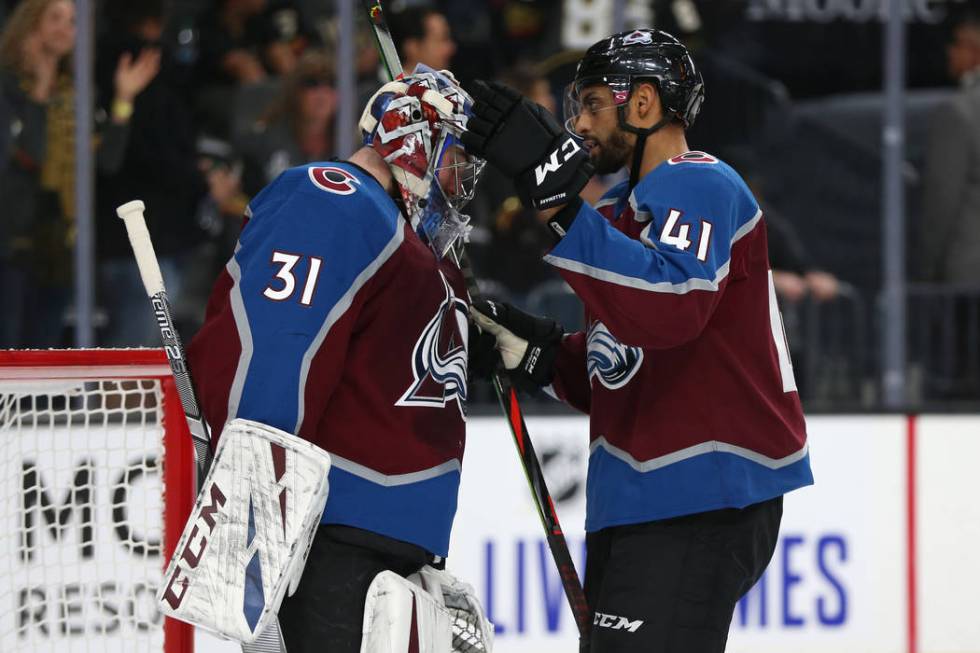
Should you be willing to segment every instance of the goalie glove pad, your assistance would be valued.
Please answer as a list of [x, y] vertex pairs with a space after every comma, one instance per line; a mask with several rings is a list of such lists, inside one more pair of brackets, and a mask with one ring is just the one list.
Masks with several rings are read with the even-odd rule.
[[521, 95], [515, 90], [503, 84], [477, 80], [470, 91], [474, 99], [473, 114], [469, 119], [461, 139], [468, 153], [489, 161], [514, 180], [520, 198], [524, 205], [539, 210], [565, 204], [578, 195], [593, 173], [593, 167], [586, 152], [546, 109]]
[[533, 392], [552, 383], [554, 362], [558, 352], [558, 346], [564, 334], [562, 327], [553, 320], [528, 314], [507, 303], [484, 300], [476, 300], [470, 308], [471, 315], [478, 326], [496, 338], [497, 348], [515, 386], [527, 392]]
[[295, 591], [326, 502], [328, 491], [329, 454], [309, 442], [265, 424], [237, 418], [225, 425], [215, 456], [199, 497], [166, 570], [157, 598], [162, 613], [242, 643], [254, 643], [274, 619], [286, 591]]

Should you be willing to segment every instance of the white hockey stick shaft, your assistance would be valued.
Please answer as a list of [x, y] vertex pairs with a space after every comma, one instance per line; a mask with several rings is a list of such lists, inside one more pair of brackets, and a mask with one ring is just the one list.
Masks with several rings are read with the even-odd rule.
[[117, 207], [117, 213], [124, 222], [145, 289], [152, 305], [156, 321], [160, 331], [164, 349], [172, 371], [193, 441], [198, 477], [198, 488], [203, 482], [211, 461], [210, 432], [201, 412], [186, 360], [185, 352], [171, 317], [171, 309], [159, 265], [146, 224], [144, 214], [145, 207], [143, 201], [135, 200]]
[[[193, 441], [199, 490], [211, 465], [212, 453], [208, 426], [202, 415], [191, 375], [186, 362], [185, 352], [177, 331], [172, 322], [170, 306], [159, 265], [146, 224], [144, 215], [145, 205], [141, 200], [134, 200], [117, 207], [117, 214], [124, 222], [145, 289], [153, 307], [155, 317], [160, 330], [164, 348], [172, 371]], [[243, 653], [285, 653], [285, 647], [277, 618], [269, 624], [258, 640], [250, 644], [242, 644]]]

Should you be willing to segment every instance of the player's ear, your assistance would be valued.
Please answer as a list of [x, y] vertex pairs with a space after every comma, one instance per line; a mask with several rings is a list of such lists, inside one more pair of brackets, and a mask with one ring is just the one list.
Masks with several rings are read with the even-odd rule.
[[634, 106], [635, 114], [640, 122], [645, 126], [649, 126], [654, 124], [662, 117], [662, 107], [660, 101], [659, 94], [654, 84], [649, 82], [640, 82], [634, 87], [631, 99]]

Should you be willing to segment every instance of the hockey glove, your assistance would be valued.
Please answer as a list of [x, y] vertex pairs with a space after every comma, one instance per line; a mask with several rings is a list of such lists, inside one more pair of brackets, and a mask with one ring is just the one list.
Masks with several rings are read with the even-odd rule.
[[528, 314], [507, 303], [478, 300], [470, 308], [471, 316], [479, 327], [496, 338], [496, 346], [515, 386], [528, 392], [533, 392], [552, 383], [554, 362], [558, 352], [558, 346], [564, 333], [562, 327], [553, 320]]
[[593, 173], [593, 167], [586, 152], [545, 108], [524, 97], [508, 86], [495, 82], [487, 83], [477, 79], [470, 91], [475, 100], [472, 115], [462, 136], [462, 142], [469, 153], [489, 161], [514, 180], [520, 199], [525, 206], [541, 210], [567, 203], [579, 194]]
[[496, 340], [489, 332], [482, 330], [471, 322], [468, 331], [468, 376], [469, 380], [482, 379], [489, 379], [495, 371], [500, 360], [500, 355], [496, 348]]

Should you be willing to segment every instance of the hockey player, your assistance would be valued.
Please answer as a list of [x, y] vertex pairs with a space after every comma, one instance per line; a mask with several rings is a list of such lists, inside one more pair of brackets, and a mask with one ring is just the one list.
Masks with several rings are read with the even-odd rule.
[[[704, 96], [702, 80], [683, 44], [662, 31], [645, 29], [617, 34], [593, 45], [580, 62], [566, 101], [567, 126], [585, 145], [581, 146], [540, 108], [502, 85], [477, 83], [472, 90], [476, 103], [463, 144], [512, 176], [524, 198], [553, 230], [556, 242], [546, 257], [585, 303], [588, 331], [566, 335], [554, 321], [528, 315], [501, 303], [474, 304], [474, 319], [496, 336], [504, 361], [518, 386], [547, 388], [569, 404], [590, 414], [591, 443], [587, 487], [587, 560], [584, 589], [594, 614], [591, 650], [702, 653], [723, 652], [735, 604], [762, 574], [776, 546], [784, 493], [812, 483], [805, 426], [768, 265], [765, 225], [757, 203], [736, 171], [712, 155], [689, 150], [684, 131], [696, 118]], [[590, 208], [576, 196], [595, 167], [602, 174], [626, 168], [631, 175]]]
[[279, 618], [288, 653], [310, 651], [340, 653], [360, 651], [366, 594], [373, 579], [386, 569], [405, 577], [447, 555], [464, 450], [468, 323], [465, 285], [450, 250], [466, 229], [466, 218], [457, 211], [471, 196], [482, 162], [465, 154], [456, 143], [472, 101], [449, 75], [425, 69], [382, 87], [369, 102], [360, 120], [365, 145], [347, 160], [316, 163], [287, 170], [251, 201], [237, 248], [214, 287], [204, 325], [189, 348], [204, 411], [218, 438], [222, 425], [237, 417], [263, 423], [313, 442], [331, 455], [327, 503], [298, 590], [282, 602]]

